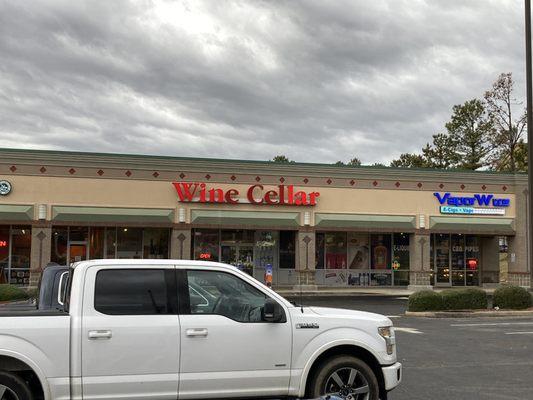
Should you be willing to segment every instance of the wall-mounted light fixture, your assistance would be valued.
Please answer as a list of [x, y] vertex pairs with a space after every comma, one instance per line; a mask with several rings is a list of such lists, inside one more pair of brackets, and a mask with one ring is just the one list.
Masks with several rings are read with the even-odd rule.
[[45, 204], [39, 204], [38, 207], [38, 219], [41, 220], [46, 220], [47, 216], [47, 205]]
[[311, 222], [311, 217], [310, 212], [306, 211], [305, 213], [304, 211], [304, 225], [309, 226]]
[[420, 214], [419, 217], [419, 228], [421, 229], [425, 229], [426, 227], [426, 219], [424, 214]]
[[186, 209], [184, 208], [179, 208], [178, 213], [178, 219], [179, 223], [185, 223], [186, 221]]

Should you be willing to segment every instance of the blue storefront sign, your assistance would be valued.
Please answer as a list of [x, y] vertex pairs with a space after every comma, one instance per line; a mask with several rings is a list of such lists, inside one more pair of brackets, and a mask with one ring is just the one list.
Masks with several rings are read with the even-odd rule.
[[450, 192], [442, 193], [435, 192], [434, 195], [440, 203], [440, 213], [445, 214], [482, 215], [505, 215], [506, 208], [510, 206], [510, 198], [499, 198], [492, 194], [476, 194], [469, 196], [453, 196]]
[[433, 194], [437, 199], [441, 205], [456, 206], [456, 207], [463, 206], [496, 207], [510, 207], [510, 198], [498, 198], [491, 194], [475, 194], [471, 196], [452, 196], [452, 194], [448, 192], [442, 194], [437, 192]]

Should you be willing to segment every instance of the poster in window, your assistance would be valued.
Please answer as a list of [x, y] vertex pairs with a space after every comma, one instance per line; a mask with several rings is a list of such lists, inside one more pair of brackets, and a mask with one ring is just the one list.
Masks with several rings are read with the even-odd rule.
[[371, 236], [371, 249], [372, 265], [372, 269], [391, 269], [391, 236], [386, 234], [377, 234]]
[[348, 265], [349, 269], [369, 269], [369, 238], [367, 234], [362, 234], [348, 233], [348, 258], [349, 262]]

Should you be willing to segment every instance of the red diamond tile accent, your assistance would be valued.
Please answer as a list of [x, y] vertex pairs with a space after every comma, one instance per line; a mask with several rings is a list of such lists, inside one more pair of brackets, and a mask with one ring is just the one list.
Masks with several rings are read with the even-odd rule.
[[211, 177], [211, 175], [210, 174], [206, 174], [205, 177], [208, 181]]
[[282, 177], [278, 180], [282, 183], [284, 183], [285, 182], [285, 178]]
[[68, 170], [70, 171], [69, 172], [71, 175], [75, 173], [77, 171], [73, 168], [72, 168]]
[[482, 190], [486, 190], [487, 186], [486, 188], [486, 185], [482, 185]]
[[418, 188], [421, 188], [423, 185], [420, 181], [417, 185]]
[[439, 184], [439, 188], [442, 189], [444, 188], [444, 184], [440, 183], [442, 184]]
[[156, 171], [151, 175], [155, 178], [158, 178], [160, 174]]
[[256, 176], [255, 179], [258, 183], [261, 179], [259, 176]]
[[104, 173], [105, 172], [101, 169], [97, 171], [97, 174], [100, 176], [102, 176]]
[[186, 175], [184, 173], [180, 173], [179, 177], [182, 179], [185, 178]]
[[13, 165], [10, 167], [11, 172], [15, 172], [17, 169], [17, 167]]
[[507, 190], [507, 186], [503, 186], [502, 188], [505, 192]]
[[353, 185], [351, 186], [355, 185], [356, 181], [352, 179], [350, 182], [350, 185]]
[[400, 182], [397, 181], [395, 184], [395, 185], [397, 188], [401, 186]]
[[463, 183], [460, 187], [463, 191], [466, 187]]
[[129, 178], [132, 174], [132, 172], [128, 170], [125, 172], [126, 177], [127, 175]]
[[309, 179], [308, 178], [304, 178], [303, 181], [306, 185], [309, 181]]
[[234, 175], [233, 175], [229, 178], [233, 181], [237, 180], [236, 179], [236, 176]]
[[39, 171], [42, 173], [45, 173], [46, 172], [46, 168], [44, 166], [42, 167], [41, 167]]
[[372, 184], [374, 185], [372, 186], [377, 186], [378, 184], [377, 180], [376, 182], [375, 180]]
[[329, 185], [333, 182], [331, 181], [333, 180], [329, 179], [325, 182]]

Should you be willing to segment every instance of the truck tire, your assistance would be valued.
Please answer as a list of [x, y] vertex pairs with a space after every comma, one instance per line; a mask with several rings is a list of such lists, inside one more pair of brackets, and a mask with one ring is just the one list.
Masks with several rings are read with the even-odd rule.
[[29, 387], [25, 381], [18, 376], [12, 373], [4, 371], [0, 371], [0, 400], [33, 400], [33, 396]]
[[366, 363], [355, 357], [351, 356], [336, 356], [326, 360], [319, 366], [310, 383], [309, 390], [309, 394], [310, 398], [316, 398], [326, 395], [336, 395], [342, 398], [347, 398], [351, 400], [379, 400], [379, 385], [376, 376], [370, 367]]

